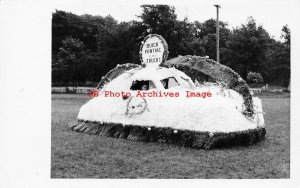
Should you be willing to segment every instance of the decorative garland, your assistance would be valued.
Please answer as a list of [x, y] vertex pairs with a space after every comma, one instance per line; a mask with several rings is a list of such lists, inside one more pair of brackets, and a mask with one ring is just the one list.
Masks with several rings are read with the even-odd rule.
[[113, 69], [108, 72], [105, 76], [104, 75], [96, 88], [99, 90], [101, 90], [104, 86], [117, 77], [127, 71], [133, 69], [140, 69], [144, 67], [141, 65], [129, 63], [125, 63], [127, 64], [118, 65]]
[[253, 103], [249, 88], [246, 82], [234, 71], [232, 69], [213, 60], [202, 57], [196, 56], [186, 55], [188, 56], [180, 56], [170, 60], [166, 61], [162, 66], [170, 67], [174, 67], [184, 72], [193, 79], [196, 79], [200, 75], [202, 75], [198, 73], [203, 73], [210, 76], [220, 82], [225, 83], [226, 87], [235, 90], [243, 96], [244, 100], [245, 109], [243, 113], [251, 118], [253, 115]]
[[177, 130], [170, 128], [155, 127], [153, 126], [145, 127], [134, 125], [126, 125], [115, 123], [104, 123], [89, 121], [78, 120], [78, 122], [70, 126], [70, 129], [79, 132], [97, 135], [102, 135], [111, 137], [127, 139], [136, 141], [151, 142], [167, 143], [187, 147], [202, 149], [208, 149], [224, 147], [233, 146], [243, 145], [243, 146], [252, 144], [264, 139], [266, 132], [265, 127], [260, 127], [243, 131], [241, 131], [226, 133], [218, 132], [214, 133], [206, 132], [202, 132], [187, 130]]

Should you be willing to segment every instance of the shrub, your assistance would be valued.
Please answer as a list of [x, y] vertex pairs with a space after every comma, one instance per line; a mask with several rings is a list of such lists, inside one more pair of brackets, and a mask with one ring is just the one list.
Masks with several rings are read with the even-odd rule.
[[262, 87], [264, 84], [263, 78], [260, 73], [254, 72], [249, 72], [247, 76], [247, 81], [250, 87]]

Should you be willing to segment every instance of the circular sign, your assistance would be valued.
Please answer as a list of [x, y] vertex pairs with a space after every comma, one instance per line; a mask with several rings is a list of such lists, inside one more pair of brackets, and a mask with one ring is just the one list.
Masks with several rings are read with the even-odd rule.
[[155, 34], [150, 34], [144, 39], [141, 46], [140, 47], [140, 57], [141, 63], [147, 66], [158, 66], [166, 60], [168, 56], [168, 46], [165, 40], [162, 36]]

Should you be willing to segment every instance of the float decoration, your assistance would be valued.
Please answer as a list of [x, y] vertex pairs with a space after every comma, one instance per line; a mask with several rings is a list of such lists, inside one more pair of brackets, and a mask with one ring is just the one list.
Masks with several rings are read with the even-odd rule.
[[106, 75], [102, 77], [101, 81], [99, 83], [96, 88], [99, 90], [100, 90], [108, 83], [117, 77], [121, 74], [129, 70], [136, 69], [140, 69], [143, 67], [140, 65], [130, 63], [126, 63], [126, 64], [119, 65], [113, 69], [109, 71]]
[[[201, 149], [207, 149], [237, 145], [249, 145], [264, 139], [266, 133], [261, 102], [259, 98], [251, 96], [249, 88], [245, 81], [233, 70], [210, 59], [197, 56], [181, 56], [167, 61], [168, 53], [168, 45], [160, 35], [152, 34], [145, 38], [140, 48], [140, 56], [142, 65], [130, 64], [119, 65], [104, 76], [98, 84], [99, 96], [92, 99], [82, 106], [78, 115], [77, 122], [70, 126], [71, 130], [84, 133], [147, 142], [157, 142]], [[177, 92], [179, 97], [137, 97], [137, 93], [142, 92], [144, 85], [148, 92], [157, 93]], [[193, 80], [200, 80], [201, 73], [210, 77], [223, 85], [204, 85], [196, 86]], [[207, 90], [213, 94], [211, 98], [202, 99], [184, 96], [185, 91], [203, 93]], [[115, 93], [119, 91], [126, 91], [134, 94], [130, 96], [114, 97], [105, 97], [110, 92]]]
[[176, 58], [170, 60], [164, 63], [162, 66], [170, 67], [174, 67], [182, 71], [195, 80], [197, 79], [197, 75], [199, 75], [199, 72], [209, 76], [225, 84], [227, 88], [232, 89], [236, 91], [242, 95], [244, 99], [244, 103], [247, 108], [243, 111], [246, 115], [251, 117], [253, 114], [253, 106], [252, 97], [250, 93], [250, 90], [246, 82], [234, 71], [230, 68], [215, 61], [204, 57], [194, 56], [186, 55], [188, 56], [180, 56]]
[[144, 38], [144, 39], [141, 44], [139, 53], [140, 57], [140, 62], [141, 60], [142, 65], [150, 66], [154, 66], [156, 67], [163, 63], [167, 60], [169, 52], [168, 50], [168, 46], [165, 40], [162, 36], [155, 34], [151, 34]]

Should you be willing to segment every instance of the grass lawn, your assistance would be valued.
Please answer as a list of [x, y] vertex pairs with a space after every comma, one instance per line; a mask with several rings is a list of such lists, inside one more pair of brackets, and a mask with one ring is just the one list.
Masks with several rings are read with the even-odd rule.
[[52, 94], [52, 101], [51, 164], [51, 177], [54, 178], [289, 178], [290, 174], [290, 99], [289, 94], [273, 93], [258, 94], [260, 98], [262, 98], [266, 124], [266, 139], [254, 145], [247, 147], [237, 147], [208, 150], [200, 150], [159, 143], [146, 143], [114, 138], [79, 133], [68, 130], [68, 125], [75, 121], [80, 107], [89, 99], [87, 95], [71, 94]]

